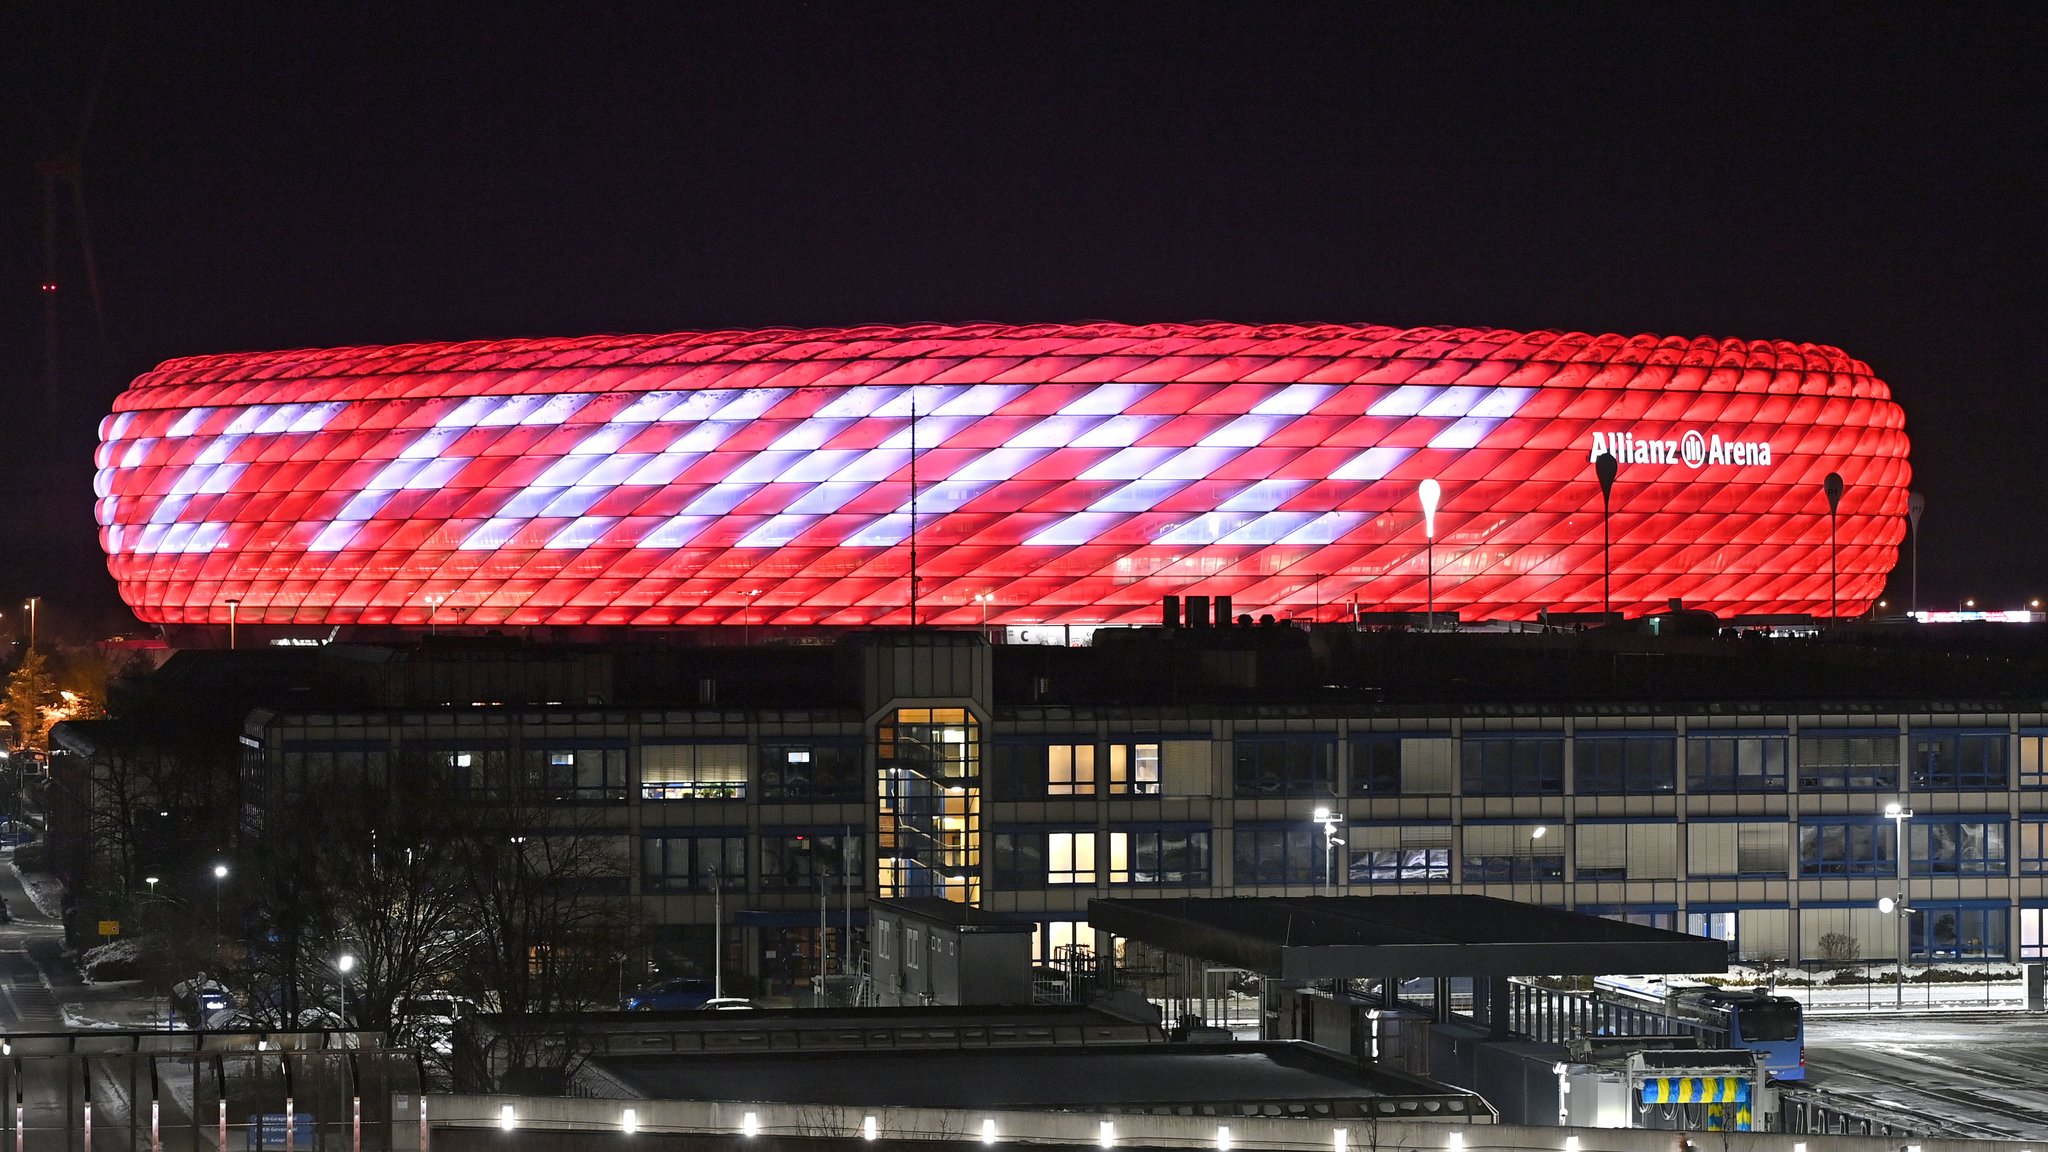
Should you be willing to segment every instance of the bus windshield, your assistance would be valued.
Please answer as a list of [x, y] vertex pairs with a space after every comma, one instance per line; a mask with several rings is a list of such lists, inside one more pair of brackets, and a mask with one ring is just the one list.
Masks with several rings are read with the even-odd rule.
[[1767, 1002], [1747, 1004], [1740, 1006], [1736, 1021], [1742, 1040], [1753, 1042], [1789, 1041], [1798, 1039], [1800, 1030], [1800, 1009], [1796, 1002]]

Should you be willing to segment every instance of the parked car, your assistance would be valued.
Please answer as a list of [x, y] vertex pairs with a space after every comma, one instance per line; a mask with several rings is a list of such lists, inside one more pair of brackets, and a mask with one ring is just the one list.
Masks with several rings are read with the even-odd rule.
[[702, 1010], [711, 1011], [729, 1011], [752, 1010], [757, 1007], [752, 1001], [744, 998], [721, 997], [708, 1000], [701, 1006]]
[[713, 980], [700, 977], [671, 977], [628, 994], [622, 1003], [626, 1010], [690, 1010], [702, 1008], [715, 996]]
[[237, 1010], [232, 995], [217, 981], [203, 977], [178, 983], [172, 986], [172, 1007], [189, 1028], [196, 1022], [198, 1027], [212, 1029], [228, 1027]]

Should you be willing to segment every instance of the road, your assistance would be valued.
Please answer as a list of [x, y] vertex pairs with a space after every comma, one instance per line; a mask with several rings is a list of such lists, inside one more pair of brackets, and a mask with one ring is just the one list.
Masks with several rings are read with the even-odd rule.
[[[2048, 1018], [2013, 1012], [1945, 1015], [1880, 1015], [1856, 1018], [1808, 1018], [1807, 1027], [1808, 1086], [1842, 1108], [1896, 1117], [1922, 1135], [2048, 1140]], [[1931, 1119], [1943, 1130], [1932, 1131]]]
[[44, 918], [22, 888], [9, 863], [11, 851], [0, 857], [0, 891], [13, 915], [12, 921], [0, 925], [0, 1022], [9, 1032], [59, 1031], [65, 1026], [57, 995], [51, 991], [52, 983], [60, 987], [78, 984], [75, 968], [63, 960], [61, 927], [56, 921]]

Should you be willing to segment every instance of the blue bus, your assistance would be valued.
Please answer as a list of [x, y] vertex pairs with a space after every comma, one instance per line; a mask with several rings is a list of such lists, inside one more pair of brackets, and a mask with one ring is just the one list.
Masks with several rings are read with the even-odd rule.
[[1798, 1000], [1757, 990], [1735, 991], [1706, 988], [1672, 993], [1672, 1008], [1727, 1028], [1727, 1048], [1752, 1050], [1764, 1054], [1767, 1075], [1775, 1081], [1803, 1081], [1805, 1077], [1803, 1010]]

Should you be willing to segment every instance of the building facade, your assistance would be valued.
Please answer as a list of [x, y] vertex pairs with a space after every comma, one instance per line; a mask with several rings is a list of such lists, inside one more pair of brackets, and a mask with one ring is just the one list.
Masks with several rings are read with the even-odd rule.
[[1469, 620], [1534, 620], [1544, 613], [1657, 612], [1674, 600], [1727, 617], [1754, 614], [1860, 615], [1878, 598], [1904, 535], [1910, 472], [1903, 414], [1868, 366], [1833, 348], [1785, 342], [1374, 326], [1089, 324], [735, 332], [258, 353], [174, 359], [133, 382], [102, 426], [96, 479], [102, 542], [122, 595], [144, 622], [304, 639], [346, 628], [594, 628], [1095, 625], [1146, 622], [1165, 595], [1223, 599], [1253, 615], [1335, 622], [1384, 611], [1445, 613]]
[[1877, 903], [1906, 891], [1910, 959], [2048, 958], [2048, 699], [1974, 703], [1953, 698], [1721, 699], [1698, 701], [1277, 702], [1248, 690], [1242, 702], [1149, 703], [1137, 684], [1124, 702], [1021, 702], [992, 687], [991, 651], [974, 632], [878, 635], [831, 699], [861, 701], [819, 708], [544, 706], [265, 709], [252, 715], [243, 734], [253, 804], [291, 804], [296, 780], [331, 772], [473, 772], [515, 764], [616, 841], [620, 885], [666, 951], [707, 963], [716, 909], [729, 967], [787, 987], [814, 971], [823, 921], [828, 972], [855, 963], [865, 898], [940, 897], [1033, 921], [1036, 959], [1096, 944], [1084, 912], [1092, 896], [1466, 892], [1559, 906], [1722, 938], [1742, 960], [1887, 960], [1897, 954], [1898, 922]]

